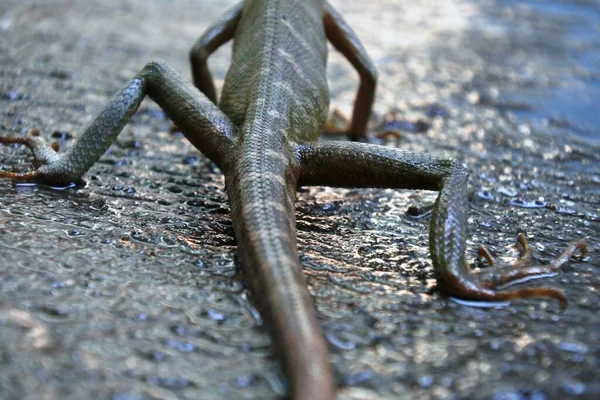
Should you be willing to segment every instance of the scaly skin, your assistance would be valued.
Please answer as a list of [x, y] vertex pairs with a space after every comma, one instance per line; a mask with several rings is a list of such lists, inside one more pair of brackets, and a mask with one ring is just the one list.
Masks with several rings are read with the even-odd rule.
[[304, 0], [300, 2], [280, 1], [247, 2], [236, 31], [231, 67], [226, 77], [220, 107], [236, 126], [241, 126], [240, 132], [226, 160], [224, 171], [240, 258], [246, 280], [257, 303], [276, 333], [279, 350], [284, 356], [286, 374], [291, 377], [293, 397], [311, 399], [332, 398], [334, 386], [327, 357], [327, 347], [322, 335], [306, 284], [296, 247], [294, 200], [300, 166], [293, 153], [296, 142], [317, 139], [327, 117], [328, 95], [325, 72], [326, 56], [326, 40], [321, 19], [323, 2]]
[[[439, 290], [448, 295], [476, 300], [503, 300], [521, 297], [551, 297], [567, 304], [562, 292], [553, 288], [527, 288], [497, 291], [497, 286], [526, 277], [540, 277], [556, 271], [577, 249], [585, 254], [586, 246], [583, 241], [572, 243], [555, 262], [547, 266], [527, 267], [531, 255], [524, 237], [519, 237], [521, 256], [515, 266], [498, 266], [475, 273], [468, 268], [465, 257], [468, 202], [466, 169], [454, 160], [361, 143], [318, 141], [327, 115], [329, 101], [325, 71], [328, 40], [345, 55], [358, 71], [361, 79], [349, 134], [352, 139], [364, 139], [366, 126], [374, 96], [376, 73], [366, 53], [350, 28], [328, 4], [318, 0], [249, 0], [231, 9], [199, 38], [190, 54], [195, 88], [162, 62], [151, 62], [119, 92], [66, 153], [58, 155], [36, 136], [21, 138], [0, 137], [0, 142], [25, 144], [31, 148], [41, 166], [31, 173], [0, 172], [0, 176], [19, 180], [63, 184], [79, 180], [109, 147], [146, 95], [158, 103], [195, 147], [217, 164], [224, 173], [241, 264], [252, 295], [269, 324], [291, 386], [290, 394], [293, 399], [332, 399], [336, 393], [327, 355], [327, 350], [299, 261], [296, 242], [294, 208], [295, 193], [298, 185], [324, 185], [346, 187], [373, 187], [440, 190], [432, 212], [429, 247]], [[232, 64], [225, 81], [220, 107], [216, 106], [216, 91], [205, 60], [217, 47], [234, 38]], [[493, 264], [488, 252], [479, 251]]]

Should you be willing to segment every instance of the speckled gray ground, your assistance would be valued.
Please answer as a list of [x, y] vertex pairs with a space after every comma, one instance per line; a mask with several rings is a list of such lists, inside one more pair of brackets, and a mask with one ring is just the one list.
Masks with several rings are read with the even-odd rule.
[[[405, 214], [409, 204], [425, 204], [435, 197], [429, 192], [308, 188], [299, 193], [297, 220], [302, 260], [330, 348], [332, 363], [340, 383], [340, 399], [410, 398], [421, 399], [472, 398], [510, 399], [599, 398], [598, 374], [600, 350], [599, 257], [600, 151], [598, 122], [600, 7], [597, 1], [534, 3], [509, 1], [364, 2], [333, 1], [358, 32], [382, 74], [373, 126], [393, 118], [402, 138], [388, 145], [452, 156], [464, 161], [472, 172], [471, 260], [480, 242], [499, 256], [507, 256], [518, 232], [524, 232], [536, 249], [535, 262], [547, 262], [571, 240], [587, 237], [592, 251], [585, 261], [573, 261], [547, 283], [564, 288], [571, 304], [562, 315], [551, 301], [519, 301], [498, 310], [465, 307], [426, 291], [434, 285], [427, 247], [427, 217], [413, 219]], [[0, 399], [152, 399], [275, 398], [284, 391], [267, 335], [235, 269], [235, 245], [220, 173], [182, 138], [169, 133], [170, 121], [148, 100], [102, 160], [86, 176], [86, 187], [61, 191], [0, 181]], [[187, 51], [195, 39], [232, 1], [147, 1], [5, 0], [0, 3], [0, 133], [23, 133], [32, 126], [60, 139], [77, 134], [121, 85], [148, 61], [158, 57], [188, 75]], [[330, 72], [333, 106], [348, 114], [355, 86], [355, 75], [339, 55], [332, 54]], [[10, 168], [28, 168], [26, 150], [2, 146], [0, 164]], [[211, 63], [221, 80], [228, 64], [228, 50], [221, 51]]]

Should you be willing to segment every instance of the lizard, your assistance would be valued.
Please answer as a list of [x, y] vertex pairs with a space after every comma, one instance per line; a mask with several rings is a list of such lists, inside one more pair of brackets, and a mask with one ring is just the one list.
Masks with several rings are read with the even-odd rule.
[[[530, 297], [553, 297], [564, 307], [567, 301], [561, 290], [550, 287], [526, 287], [502, 289], [502, 285], [526, 278], [544, 277], [557, 271], [578, 249], [584, 255], [587, 249], [585, 241], [572, 242], [554, 262], [543, 266], [529, 266], [531, 253], [524, 235], [518, 237], [520, 256], [514, 265], [495, 265], [473, 272], [465, 259], [468, 220], [467, 169], [457, 160], [366, 143], [367, 125], [375, 95], [377, 72], [355, 33], [334, 8], [324, 0], [245, 0], [228, 11], [202, 34], [190, 51], [193, 85], [162, 61], [150, 61], [126, 85], [89, 125], [77, 141], [65, 153], [58, 153], [33, 130], [25, 137], [0, 136], [0, 143], [26, 144], [32, 151], [38, 167], [30, 172], [0, 171], [0, 177], [41, 183], [66, 184], [80, 180], [110, 146], [147, 95], [162, 108], [190, 142], [220, 168], [224, 175], [241, 267], [252, 296], [269, 325], [294, 399], [332, 399], [335, 395], [335, 381], [329, 363], [326, 345], [299, 260], [296, 237], [294, 204], [297, 187], [311, 185], [435, 190], [439, 192], [431, 213], [429, 245], [438, 290], [445, 295], [466, 299], [494, 301]], [[329, 100], [326, 77], [327, 40], [342, 53], [359, 73], [360, 81], [348, 134], [351, 141], [319, 140], [328, 114]], [[209, 55], [228, 40], [233, 40], [232, 63], [227, 73], [219, 102], [207, 62]], [[495, 264], [489, 253], [480, 247], [480, 255]]]

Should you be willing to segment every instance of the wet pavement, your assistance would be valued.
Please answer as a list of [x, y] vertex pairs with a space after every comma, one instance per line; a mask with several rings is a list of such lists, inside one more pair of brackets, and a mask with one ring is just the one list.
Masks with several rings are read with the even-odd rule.
[[[386, 0], [332, 2], [358, 33], [381, 73], [372, 130], [395, 130], [400, 139], [388, 139], [387, 145], [455, 157], [469, 166], [471, 199], [469, 258], [474, 263], [477, 245], [484, 244], [497, 257], [509, 256], [518, 233], [524, 233], [535, 249], [535, 263], [547, 263], [571, 241], [585, 237], [592, 248], [587, 259], [570, 261], [561, 274], [542, 283], [564, 289], [571, 304], [563, 314], [552, 301], [526, 300], [491, 309], [468, 307], [428, 292], [434, 283], [427, 242], [429, 217], [407, 214], [409, 206], [425, 207], [436, 195], [425, 191], [301, 189], [297, 204], [298, 235], [301, 258], [327, 340], [342, 399], [407, 398], [539, 399], [600, 397], [599, 239], [600, 223], [600, 124], [596, 110], [599, 99], [600, 4], [596, 1], [444, 1], [411, 3]], [[170, 133], [171, 123], [153, 102], [147, 100], [112, 148], [85, 177], [86, 186], [64, 190], [0, 181], [0, 399], [153, 399], [278, 398], [286, 389], [266, 332], [235, 267], [235, 244], [221, 173], [179, 135]], [[117, 90], [147, 62], [158, 57], [189, 77], [188, 51], [195, 38], [228, 7], [231, 1], [142, 2], [56, 0], [45, 2], [6, 0], [0, 4], [0, 133], [19, 134], [35, 126], [66, 148]], [[348, 116], [356, 87], [356, 75], [339, 55], [331, 52], [329, 74], [333, 108]], [[21, 148], [1, 147], [0, 166], [27, 169], [28, 153]], [[228, 64], [228, 47], [210, 60], [220, 85]]]

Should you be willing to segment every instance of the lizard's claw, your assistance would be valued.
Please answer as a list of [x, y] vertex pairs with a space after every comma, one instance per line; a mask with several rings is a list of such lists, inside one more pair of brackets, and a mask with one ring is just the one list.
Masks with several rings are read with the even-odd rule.
[[517, 283], [532, 279], [548, 277], [557, 273], [562, 265], [566, 263], [578, 250], [583, 258], [587, 253], [587, 243], [583, 240], [571, 242], [563, 252], [550, 264], [542, 266], [535, 266], [529, 265], [532, 258], [531, 250], [524, 235], [519, 233], [516, 246], [519, 251], [518, 260], [512, 264], [497, 265], [491, 255], [483, 246], [479, 246], [478, 256], [487, 260], [491, 267], [472, 273], [472, 279], [478, 286], [495, 292], [496, 299], [503, 300], [531, 297], [550, 297], [558, 300], [562, 308], [566, 307], [567, 302], [563, 292], [559, 289], [547, 287], [523, 288], [509, 290], [497, 289], [503, 285]]
[[[519, 253], [517, 260], [514, 264], [510, 265], [515, 268], [521, 268], [527, 266], [531, 261], [532, 255], [531, 250], [525, 237], [522, 233], [520, 233], [514, 246], [515, 246]], [[485, 259], [489, 265], [493, 267], [496, 263], [493, 257], [489, 251], [482, 245], [478, 246], [477, 259]]]
[[49, 145], [43, 138], [39, 136], [40, 132], [36, 129], [32, 129], [25, 137], [18, 137], [0, 136], [0, 143], [7, 144], [21, 144], [27, 146], [31, 151], [35, 159], [35, 163], [36, 168], [34, 171], [22, 173], [6, 171], [0, 171], [0, 178], [7, 178], [24, 182], [28, 182], [37, 181], [40, 177], [39, 167], [56, 161], [58, 157], [56, 144]]
[[588, 251], [588, 246], [585, 240], [577, 240], [569, 243], [565, 250], [551, 263], [547, 267], [557, 270], [571, 258], [575, 252], [579, 251], [581, 258], [586, 258]]
[[29, 172], [25, 173], [18, 173], [6, 171], [0, 171], [0, 178], [6, 178], [18, 181], [25, 182], [30, 182], [35, 181], [39, 178], [39, 173], [36, 171]]

